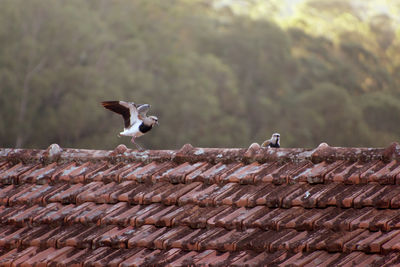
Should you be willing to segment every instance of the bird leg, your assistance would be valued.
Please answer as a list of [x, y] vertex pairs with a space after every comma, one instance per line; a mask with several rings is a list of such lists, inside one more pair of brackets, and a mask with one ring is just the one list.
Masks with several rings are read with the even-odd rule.
[[143, 147], [142, 147], [137, 143], [135, 141], [135, 137], [132, 137], [131, 141], [134, 145], [135, 143], [135, 145], [139, 151], [144, 151]]
[[136, 146], [138, 150], [138, 151], [143, 152], [141, 151], [145, 151], [145, 149], [137, 143], [134, 143]]

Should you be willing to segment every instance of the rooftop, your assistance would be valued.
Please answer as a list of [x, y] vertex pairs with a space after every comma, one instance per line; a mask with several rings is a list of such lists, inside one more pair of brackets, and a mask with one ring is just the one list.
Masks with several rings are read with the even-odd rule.
[[281, 266], [353, 265], [388, 266], [400, 263], [400, 144], [394, 143], [386, 148], [351, 148], [333, 147], [323, 144], [314, 149], [280, 148], [261, 148], [255, 144], [246, 149], [197, 148], [187, 145], [178, 150], [153, 150], [138, 152], [121, 145], [112, 151], [76, 149], [64, 149], [55, 144], [45, 150], [23, 149], [0, 149], [0, 266], [34, 266], [69, 266], [73, 264], [88, 266], [140, 266], [148, 265], [175, 266], [189, 265], [236, 266], [258, 266], [262, 265]]

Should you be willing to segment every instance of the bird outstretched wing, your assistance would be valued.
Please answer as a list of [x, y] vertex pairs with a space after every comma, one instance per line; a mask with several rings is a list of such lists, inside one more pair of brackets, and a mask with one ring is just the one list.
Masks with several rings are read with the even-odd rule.
[[137, 108], [139, 115], [145, 117], [147, 113], [150, 109], [151, 106], [148, 104], [139, 104], [141, 105], [137, 105]]
[[118, 101], [120, 102], [118, 103], [127, 108], [129, 108], [130, 116], [130, 125], [128, 126], [132, 126], [133, 125], [139, 120], [138, 115], [137, 105], [133, 102]]
[[102, 103], [103, 107], [119, 114], [123, 116], [124, 120], [124, 124], [125, 128], [127, 128], [135, 123], [138, 119], [138, 112], [136, 107], [134, 103], [131, 103], [123, 101], [103, 101]]

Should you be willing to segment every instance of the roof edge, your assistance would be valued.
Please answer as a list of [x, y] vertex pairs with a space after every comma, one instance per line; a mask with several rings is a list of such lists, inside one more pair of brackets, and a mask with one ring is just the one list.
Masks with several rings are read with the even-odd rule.
[[0, 160], [7, 160], [15, 163], [22, 162], [26, 163], [33, 162], [41, 162], [45, 163], [75, 161], [92, 161], [131, 162], [138, 161], [145, 162], [156, 161], [160, 162], [167, 161], [173, 161], [178, 163], [187, 162], [193, 163], [203, 161], [213, 163], [224, 162], [222, 163], [243, 162], [247, 163], [254, 162], [262, 163], [274, 161], [281, 161], [283, 162], [309, 160], [315, 163], [325, 161], [332, 162], [338, 160], [361, 161], [384, 160], [382, 161], [400, 160], [400, 146], [396, 141], [385, 148], [365, 148], [343, 147], [331, 147], [325, 143], [320, 144], [317, 148], [313, 149], [299, 148], [262, 148], [259, 144], [254, 143], [248, 148], [200, 148], [187, 144], [178, 150], [152, 150], [140, 151], [129, 149], [124, 145], [119, 145], [113, 150], [94, 150], [86, 149], [62, 148], [56, 144], [50, 145], [46, 150], [34, 149], [24, 149], [0, 148]]

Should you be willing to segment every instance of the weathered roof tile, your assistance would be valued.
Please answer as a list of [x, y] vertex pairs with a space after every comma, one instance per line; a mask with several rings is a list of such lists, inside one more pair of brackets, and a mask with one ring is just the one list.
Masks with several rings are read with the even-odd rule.
[[37, 167], [32, 168], [28, 171], [19, 176], [20, 183], [38, 183], [36, 184], [43, 183], [41, 184], [46, 183], [51, 179], [53, 173], [54, 174], [55, 173], [57, 165], [56, 163], [52, 163], [52, 164], [42, 166], [40, 165], [35, 166]]
[[206, 170], [201, 174], [199, 174], [199, 181], [203, 182], [207, 184], [218, 183], [226, 177], [228, 176], [236, 170], [243, 166], [243, 164], [241, 163], [235, 163], [227, 164], [219, 163]]
[[244, 184], [253, 184], [254, 182], [254, 176], [258, 173], [262, 171], [266, 166], [261, 165], [257, 162], [238, 168], [236, 168], [234, 172], [228, 175], [227, 174], [223, 176], [222, 181], [225, 182], [232, 182]]
[[[99, 176], [94, 180], [98, 180], [102, 177], [103, 182], [104, 181], [113, 181], [120, 182], [121, 180], [121, 176], [130, 171], [135, 169], [143, 164], [142, 162], [136, 162], [128, 164], [122, 163], [115, 164], [115, 166], [106, 171], [100, 176]], [[96, 173], [92, 173], [88, 178], [89, 179], [92, 177], [96, 177]]]
[[[184, 183], [187, 181], [187, 177], [198, 170], [201, 171], [203, 167], [207, 166], [209, 164], [206, 162], [199, 162], [192, 164], [191, 164], [187, 162], [182, 164], [181, 164], [174, 168], [169, 169], [160, 175], [158, 179], [156, 178], [158, 180], [164, 181], [172, 183]], [[192, 179], [188, 179], [193, 181], [193, 177]]]
[[165, 162], [163, 163], [152, 162], [143, 166], [137, 167], [136, 167], [129, 169], [120, 175], [120, 181], [131, 180], [133, 180], [141, 183], [146, 182], [151, 182], [153, 174], [156, 177], [158, 173], [162, 174], [165, 170], [167, 170], [173, 166], [174, 166], [174, 163]]
[[[9, 198], [13, 195], [13, 190], [14, 192], [16, 188], [15, 185], [9, 185], [7, 186], [3, 186], [3, 187], [0, 192], [0, 205], [3, 206], [8, 205]], [[29, 186], [28, 184], [27, 186]]]
[[295, 176], [293, 179], [299, 182], [307, 182], [311, 184], [318, 183], [323, 183], [325, 178], [325, 175], [336, 168], [340, 167], [341, 165], [345, 164], [345, 161], [341, 160], [337, 161], [335, 161], [332, 163], [324, 161], [304, 170], [303, 172]]
[[140, 230], [133, 235], [131, 237], [127, 242], [128, 246], [128, 248], [135, 247], [145, 247], [152, 248], [153, 246], [153, 241], [159, 236], [166, 232], [167, 228], [163, 227], [164, 228], [157, 228], [153, 226], [148, 225], [144, 225], [144, 226], [140, 228]]
[[96, 167], [91, 171], [87, 172], [85, 175], [85, 181], [86, 183], [94, 181], [103, 181], [104, 183], [117, 182], [118, 182], [118, 179], [112, 179], [111, 175], [108, 175], [111, 173], [116, 170], [117, 170], [122, 167], [123, 167], [124, 163], [120, 163], [113, 165], [107, 162], [104, 162], [104, 164], [100, 164], [97, 169]]
[[39, 167], [39, 165], [31, 164], [26, 164], [19, 163], [13, 166], [11, 163], [6, 165], [10, 167], [9, 168], [5, 168], [1, 170], [0, 175], [0, 182], [3, 184], [18, 184], [18, 180], [21, 175], [28, 171]]

